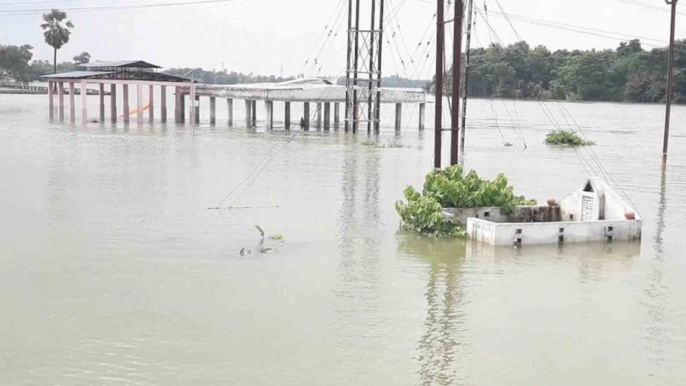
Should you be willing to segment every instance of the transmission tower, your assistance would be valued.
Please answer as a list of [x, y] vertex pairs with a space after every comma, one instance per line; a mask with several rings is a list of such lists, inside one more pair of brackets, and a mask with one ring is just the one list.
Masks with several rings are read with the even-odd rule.
[[[369, 133], [373, 128], [378, 134], [380, 126], [380, 87], [382, 76], [382, 59], [383, 37], [384, 7], [385, 0], [349, 0], [349, 6], [347, 57], [346, 86], [346, 109], [345, 130], [357, 133], [360, 123], [366, 124]], [[371, 5], [370, 23], [365, 27], [361, 27], [361, 17], [360, 12], [361, 2]]]

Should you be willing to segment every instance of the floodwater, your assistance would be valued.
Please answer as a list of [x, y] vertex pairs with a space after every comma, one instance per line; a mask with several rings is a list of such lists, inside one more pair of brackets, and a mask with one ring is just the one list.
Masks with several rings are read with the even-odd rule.
[[[669, 169], [664, 177], [660, 171], [663, 110], [660, 106], [607, 104], [546, 104], [560, 125], [575, 124], [560, 113], [566, 108], [597, 145], [593, 149], [604, 168], [629, 195], [646, 221], [642, 244], [580, 245], [496, 249], [467, 242], [423, 238], [400, 232], [394, 206], [406, 184], [419, 185], [433, 162], [433, 132], [416, 130], [417, 107], [406, 106], [401, 148], [368, 146], [368, 134], [350, 135], [340, 131], [286, 132], [227, 128], [225, 106], [220, 102], [216, 127], [208, 126], [205, 100], [201, 127], [155, 124], [49, 124], [45, 96], [0, 96], [0, 385], [677, 385], [686, 381], [686, 107], [675, 107]], [[589, 153], [548, 147], [541, 142], [552, 125], [538, 102], [471, 101], [466, 164], [488, 178], [504, 171], [521, 194], [542, 200], [567, 194], [598, 168], [582, 167], [580, 160], [590, 160]], [[269, 235], [283, 234], [283, 242], [268, 240], [261, 246], [257, 224]], [[376, 141], [383, 145], [399, 140], [388, 127]], [[384, 122], [391, 125], [394, 106], [384, 107]], [[236, 123], [242, 120], [242, 102], [236, 101]], [[220, 205], [234, 210], [207, 210]], [[432, 114], [427, 114], [427, 127], [432, 127]], [[91, 98], [92, 113], [98, 98]]]

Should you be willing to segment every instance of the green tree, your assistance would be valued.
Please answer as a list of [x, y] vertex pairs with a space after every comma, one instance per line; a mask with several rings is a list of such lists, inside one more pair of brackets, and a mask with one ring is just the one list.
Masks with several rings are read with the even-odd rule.
[[54, 73], [57, 73], [57, 51], [64, 45], [69, 42], [71, 31], [74, 27], [71, 21], [67, 20], [66, 23], [62, 24], [67, 18], [67, 14], [65, 12], [53, 9], [48, 13], [42, 15], [44, 23], [40, 25], [44, 32], [45, 42], [54, 49], [53, 66]]
[[73, 57], [73, 59], [76, 65], [80, 65], [85, 64], [90, 62], [91, 57], [89, 53], [87, 52], [82, 52], [82, 53]]
[[30, 69], [29, 62], [32, 58], [33, 55], [31, 51], [33, 47], [29, 45], [16, 46], [12, 45], [0, 45], [0, 75], [6, 74], [17, 80], [24, 81], [30, 80]]

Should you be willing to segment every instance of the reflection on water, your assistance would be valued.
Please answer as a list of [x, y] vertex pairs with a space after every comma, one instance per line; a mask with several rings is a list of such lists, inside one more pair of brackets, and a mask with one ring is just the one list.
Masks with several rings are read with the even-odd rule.
[[666, 312], [669, 299], [669, 289], [664, 282], [664, 233], [666, 226], [666, 220], [667, 204], [666, 200], [667, 180], [666, 172], [662, 171], [660, 180], [659, 197], [656, 220], [654, 242], [655, 255], [650, 263], [650, 274], [645, 290], [646, 300], [642, 303], [646, 309], [648, 321], [645, 327], [646, 331], [645, 335], [648, 357], [653, 363], [653, 365], [659, 367], [665, 360], [664, 344], [668, 337]]
[[465, 300], [464, 285], [462, 274], [463, 264], [465, 260], [465, 244], [460, 241], [421, 238], [414, 235], [405, 235], [399, 245], [399, 249], [402, 253], [416, 255], [426, 260], [429, 265], [428, 281], [425, 294], [427, 306], [426, 317], [424, 325], [426, 330], [419, 341], [417, 360], [420, 364], [419, 373], [421, 385], [443, 385], [466, 384], [465, 374], [460, 371], [463, 359], [466, 358], [468, 345], [464, 336], [465, 329], [463, 321], [465, 315], [464, 304]]

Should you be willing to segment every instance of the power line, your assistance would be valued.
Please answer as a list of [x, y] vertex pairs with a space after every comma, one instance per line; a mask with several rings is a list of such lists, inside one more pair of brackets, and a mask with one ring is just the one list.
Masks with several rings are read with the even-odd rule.
[[24, 1], [18, 2], [0, 3], [0, 6], [12, 6], [17, 5], [38, 4], [47, 4], [60, 3], [79, 2], [84, 0], [40, 0], [38, 1]]
[[[671, 11], [670, 9], [651, 4], [650, 4], [635, 0], [617, 0], [619, 1], [628, 4], [635, 5], [641, 7], [658, 11], [670, 13]], [[677, 12], [677, 14], [682, 16], [686, 16], [686, 13], [682, 12]]]
[[[648, 37], [631, 35], [623, 33], [604, 30], [564, 23], [543, 19], [536, 18], [508, 13], [507, 14], [491, 10], [489, 10], [488, 15], [508, 20], [544, 27], [558, 29], [566, 31], [579, 33], [622, 41], [629, 39], [640, 39], [644, 45], [655, 47], [660, 47], [668, 42], [661, 40]], [[436, 3], [428, 0], [418, 0], [418, 1], [431, 4]], [[621, 0], [619, 1], [632, 2], [637, 0]], [[645, 41], [655, 42], [660, 44], [645, 43]], [[477, 11], [486, 11], [475, 7]], [[484, 20], [485, 18], [482, 13], [480, 15]], [[490, 28], [488, 33], [491, 33]]]
[[[80, 7], [62, 8], [61, 11], [70, 12], [86, 12], [109, 11], [121, 10], [140, 9], [161, 8], [178, 6], [211, 4], [232, 2], [236, 0], [201, 0], [197, 1], [187, 1], [172, 3], [139, 4], [135, 5], [119, 5], [95, 7]], [[49, 9], [32, 9], [30, 10], [13, 10], [0, 12], [0, 16], [31, 15], [37, 15], [52, 11]]]

